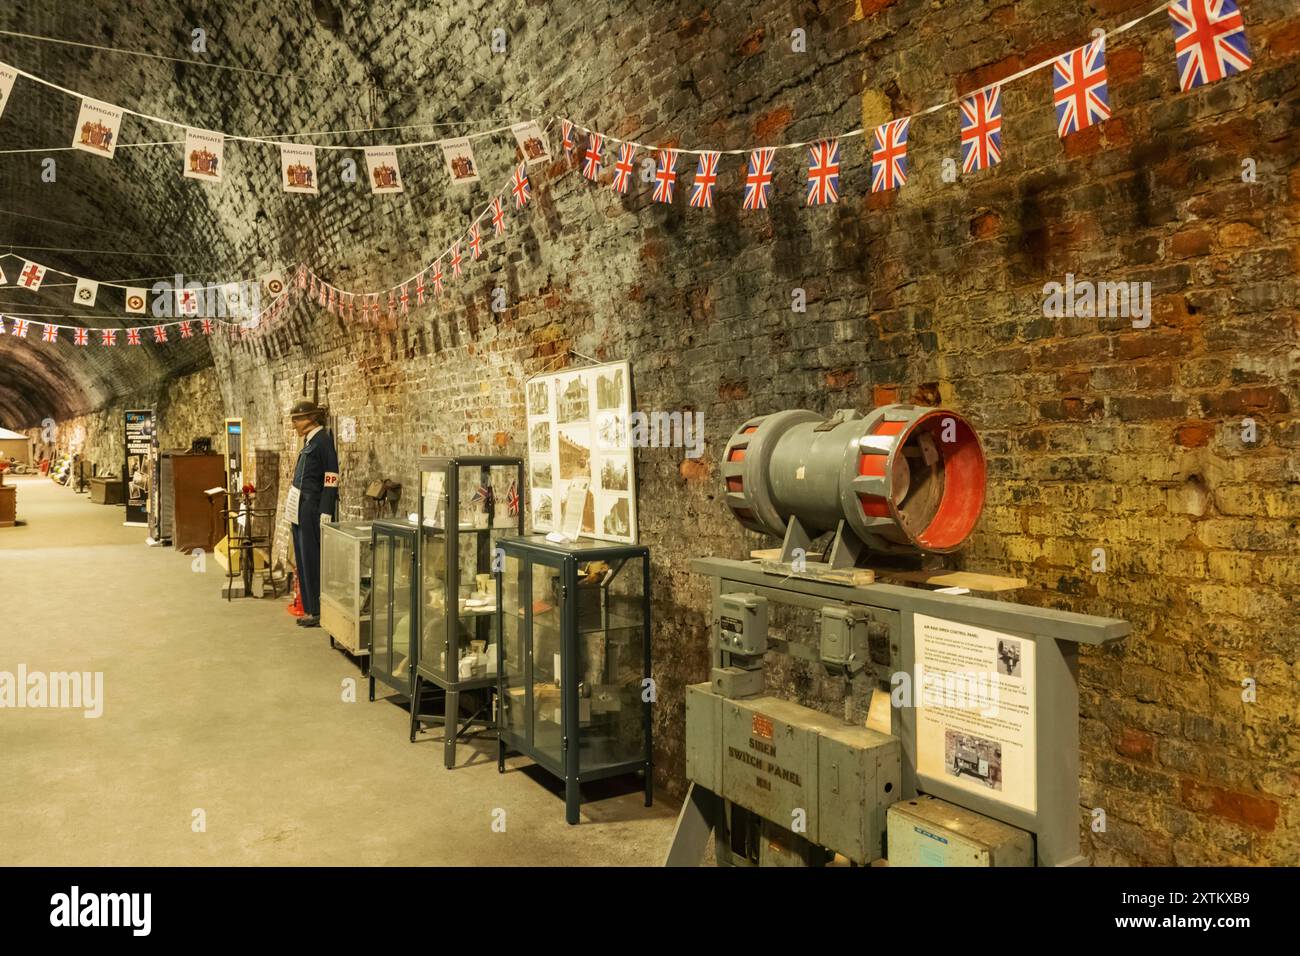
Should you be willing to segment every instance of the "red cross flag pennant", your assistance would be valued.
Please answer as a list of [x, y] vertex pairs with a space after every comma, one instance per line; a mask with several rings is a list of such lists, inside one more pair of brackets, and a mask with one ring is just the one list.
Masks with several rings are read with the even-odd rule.
[[24, 261], [17, 284], [22, 287], [34, 292], [38, 290], [45, 276], [46, 267], [30, 261]]
[[199, 310], [197, 293], [191, 289], [180, 289], [176, 291], [177, 315], [197, 315]]
[[145, 314], [147, 303], [147, 290], [143, 288], [127, 288], [125, 292], [125, 311], [129, 314]]

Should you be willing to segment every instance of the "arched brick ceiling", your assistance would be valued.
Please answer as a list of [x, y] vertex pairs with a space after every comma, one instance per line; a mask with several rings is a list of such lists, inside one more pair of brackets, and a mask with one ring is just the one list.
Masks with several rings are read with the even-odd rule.
[[[433, 27], [430, 16], [394, 10], [381, 23], [369, 5], [360, 2], [226, 5], [98, 0], [92, 4], [21, 0], [0, 10], [0, 29], [210, 61], [246, 70], [221, 70], [0, 35], [0, 60], [97, 99], [199, 126], [246, 134], [445, 122], [502, 114], [500, 92], [483, 70], [450, 62], [484, 59], [488, 29], [483, 24]], [[0, 249], [98, 280], [171, 276], [222, 282], [307, 260], [332, 268], [341, 283], [361, 252], [386, 254], [388, 244], [363, 240], [355, 222], [376, 210], [358, 210], [356, 194], [325, 188], [320, 197], [287, 196], [278, 188], [278, 152], [273, 146], [227, 142], [223, 183], [206, 185], [180, 176], [181, 145], [119, 148], [111, 160], [76, 151], [0, 153]], [[37, 325], [24, 343], [0, 336], [0, 422], [15, 428], [86, 411], [176, 373], [212, 363], [211, 343], [200, 338], [160, 345], [101, 347], [42, 343]], [[63, 148], [71, 142], [78, 100], [19, 77], [0, 123], [0, 150]], [[0, 313], [83, 314], [82, 325], [113, 325], [122, 311], [121, 290], [102, 288], [95, 310], [71, 307], [72, 280], [52, 275], [35, 295], [12, 286], [18, 262], [3, 262], [11, 285], [0, 288]], [[391, 235], [421, 240], [428, 232], [427, 214], [409, 194], [391, 200], [377, 213], [393, 219]], [[126, 116], [119, 144], [183, 139], [183, 132]], [[429, 150], [403, 153], [403, 173], [411, 183], [438, 172], [441, 158]], [[419, 96], [422, 79], [459, 69], [461, 98]], [[318, 154], [323, 182], [329, 165], [349, 155], [362, 165], [360, 152]], [[393, 133], [393, 141], [453, 134], [445, 129]], [[193, 53], [189, 46], [194, 28], [207, 30], [207, 53]], [[57, 182], [41, 182], [42, 159], [56, 161]], [[362, 144], [379, 140], [356, 136], [301, 142]], [[278, 78], [247, 70], [292, 73], [295, 78]]]

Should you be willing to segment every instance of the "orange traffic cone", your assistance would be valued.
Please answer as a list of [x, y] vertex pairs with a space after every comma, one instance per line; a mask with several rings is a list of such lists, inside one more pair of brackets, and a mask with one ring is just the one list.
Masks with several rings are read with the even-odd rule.
[[305, 613], [302, 603], [298, 577], [296, 573], [294, 575], [294, 599], [287, 609], [290, 614], [295, 617], [302, 617]]

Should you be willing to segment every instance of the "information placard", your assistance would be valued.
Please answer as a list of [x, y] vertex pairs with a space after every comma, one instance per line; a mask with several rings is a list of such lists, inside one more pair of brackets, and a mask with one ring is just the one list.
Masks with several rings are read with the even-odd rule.
[[147, 526], [149, 493], [151, 480], [151, 473], [149, 457], [155, 434], [153, 409], [143, 410], [125, 410], [124, 417], [124, 444], [126, 455], [123, 474], [125, 511], [125, 524]]

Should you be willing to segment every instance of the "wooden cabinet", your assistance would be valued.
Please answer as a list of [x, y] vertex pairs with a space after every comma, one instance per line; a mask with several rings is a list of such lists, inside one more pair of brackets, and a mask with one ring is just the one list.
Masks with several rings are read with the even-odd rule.
[[176, 549], [190, 553], [198, 549], [211, 553], [224, 533], [218, 505], [214, 505], [205, 494], [206, 489], [225, 486], [224, 457], [218, 454], [173, 454], [168, 456], [171, 464], [170, 487], [170, 511], [172, 544]]

